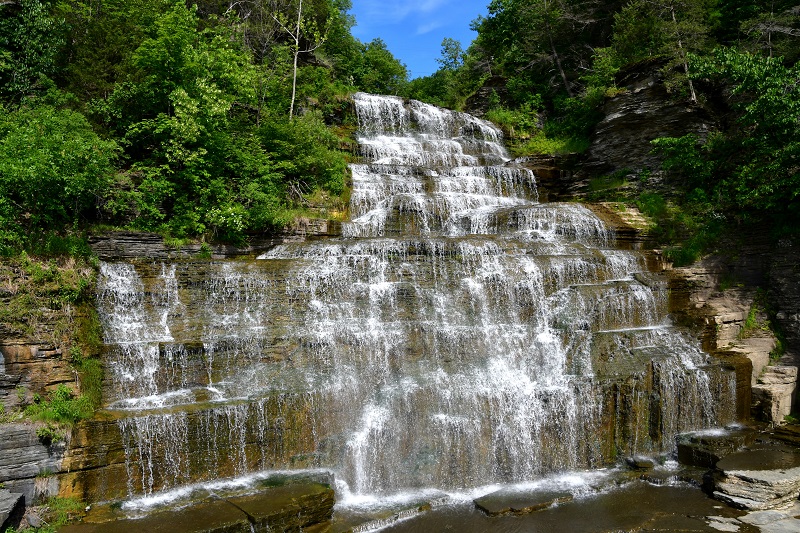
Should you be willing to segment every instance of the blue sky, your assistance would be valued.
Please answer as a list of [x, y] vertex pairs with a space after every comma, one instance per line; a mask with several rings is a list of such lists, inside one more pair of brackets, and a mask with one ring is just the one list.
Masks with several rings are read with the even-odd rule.
[[352, 0], [351, 14], [355, 15], [356, 25], [352, 30], [353, 35], [363, 42], [368, 42], [378, 37], [384, 40], [392, 54], [408, 66], [410, 78], [429, 75], [439, 69], [436, 60], [440, 56], [442, 38], [448, 37], [459, 40], [465, 50], [477, 34], [469, 29], [471, 21], [487, 12], [486, 7], [490, 0], [411, 0], [403, 1], [381, 0]]

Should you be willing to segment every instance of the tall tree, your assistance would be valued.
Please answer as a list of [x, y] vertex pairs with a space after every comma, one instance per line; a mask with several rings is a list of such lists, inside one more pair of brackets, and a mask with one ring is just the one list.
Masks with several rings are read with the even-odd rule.
[[291, 39], [291, 47], [293, 59], [291, 100], [289, 114], [290, 120], [294, 115], [297, 83], [298, 61], [300, 54], [310, 54], [322, 46], [326, 40], [329, 22], [327, 18], [322, 26], [315, 17], [304, 16], [303, 5], [303, 0], [297, 0], [296, 17], [290, 19], [284, 14], [279, 12], [272, 15], [275, 20]]
[[509, 89], [512, 94], [522, 95], [533, 92], [547, 92], [559, 88], [570, 97], [580, 90], [579, 79], [583, 70], [589, 67], [593, 49], [608, 45], [613, 14], [621, 2], [601, 2], [589, 0], [494, 0], [488, 6], [489, 15], [476, 21], [475, 26], [479, 34], [476, 48], [493, 63], [492, 70], [505, 76], [509, 81]]
[[649, 57], [662, 57], [668, 61], [667, 69], [680, 68], [684, 73], [680, 77], [687, 85], [690, 100], [697, 101], [697, 96], [689, 74], [688, 53], [705, 50], [710, 27], [709, 20], [713, 12], [710, 7], [717, 0], [631, 0], [615, 17], [613, 45], [618, 60], [621, 64], [630, 63]]

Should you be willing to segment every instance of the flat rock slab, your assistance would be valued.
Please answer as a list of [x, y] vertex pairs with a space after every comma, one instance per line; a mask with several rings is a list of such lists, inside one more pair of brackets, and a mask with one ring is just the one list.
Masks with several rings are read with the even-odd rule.
[[766, 510], [784, 507], [792, 504], [800, 494], [800, 453], [796, 450], [784, 447], [772, 449], [756, 450], [735, 453], [718, 462], [716, 470], [713, 475], [714, 483], [714, 497], [738, 508], [752, 510]]
[[788, 447], [781, 446], [767, 449], [758, 449], [739, 452], [730, 455], [724, 458], [717, 463], [717, 469], [725, 471], [744, 471], [784, 470], [800, 467], [800, 450]]
[[7, 527], [16, 526], [13, 522], [15, 518], [21, 518], [24, 511], [24, 503], [23, 494], [19, 493], [12, 493], [7, 490], [0, 490], [0, 531], [5, 531]]
[[568, 502], [574, 498], [570, 492], [548, 491], [522, 491], [510, 489], [503, 489], [474, 500], [475, 506], [489, 516], [496, 516], [513, 514], [517, 515], [526, 514], [548, 508], [555, 504]]
[[761, 533], [797, 533], [800, 529], [800, 502], [795, 502], [792, 507], [781, 511], [755, 511], [739, 518], [742, 523], [753, 525], [758, 528]]
[[72, 524], [61, 529], [60, 533], [119, 533], [144, 530], [148, 533], [243, 533], [274, 531], [300, 531], [329, 520], [333, 514], [334, 492], [329, 486], [316, 483], [304, 483], [272, 488], [257, 494], [226, 499], [207, 499], [182, 509], [156, 512], [139, 519], [123, 519], [99, 523]]

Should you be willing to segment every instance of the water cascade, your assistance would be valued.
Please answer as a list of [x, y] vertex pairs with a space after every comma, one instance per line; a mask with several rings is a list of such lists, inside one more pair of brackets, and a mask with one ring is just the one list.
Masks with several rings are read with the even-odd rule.
[[129, 496], [203, 481], [273, 469], [326, 468], [351, 493], [378, 495], [425, 488], [460, 490], [487, 484], [532, 480], [549, 473], [607, 465], [622, 455], [672, 450], [675, 433], [726, 423], [733, 418], [731, 377], [669, 323], [665, 285], [646, 271], [638, 254], [613, 249], [614, 237], [591, 211], [577, 204], [538, 203], [534, 174], [509, 164], [498, 129], [476, 117], [394, 97], [357, 94], [354, 98], [359, 124], [360, 162], [352, 165], [351, 221], [344, 224], [343, 237], [279, 245], [258, 259], [168, 263], [103, 263], [98, 298], [108, 348], [108, 412], [113, 415], [124, 446]]

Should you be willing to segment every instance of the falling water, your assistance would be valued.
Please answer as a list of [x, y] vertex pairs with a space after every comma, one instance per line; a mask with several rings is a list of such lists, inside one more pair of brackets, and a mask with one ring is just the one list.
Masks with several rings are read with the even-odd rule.
[[534, 174], [509, 163], [497, 128], [474, 117], [399, 98], [358, 94], [354, 98], [359, 123], [360, 163], [352, 165], [351, 221], [344, 225], [343, 238], [280, 245], [257, 259], [167, 264], [102, 264], [98, 298], [109, 348], [109, 410], [118, 414], [132, 494], [267, 469], [327, 468], [355, 494], [383, 494], [425, 488], [466, 489], [480, 485], [531, 480], [552, 472], [603, 466], [620, 454], [671, 450], [676, 432], [712, 426], [730, 420], [730, 379], [707, 365], [707, 356], [669, 323], [664, 285], [637, 281], [645, 265], [636, 254], [612, 249], [614, 236], [591, 211], [577, 204], [539, 204]]

